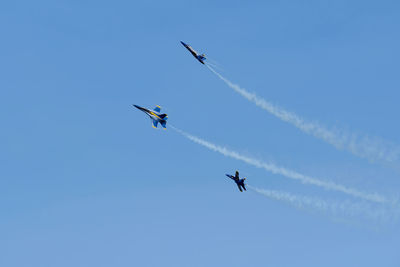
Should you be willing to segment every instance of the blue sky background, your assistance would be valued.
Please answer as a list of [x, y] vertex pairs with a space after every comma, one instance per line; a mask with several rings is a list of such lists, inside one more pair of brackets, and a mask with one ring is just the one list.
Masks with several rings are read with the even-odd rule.
[[391, 197], [399, 194], [399, 171], [354, 157], [304, 133], [263, 111], [234, 92], [206, 68], [197, 62], [178, 42], [182, 39], [221, 65], [223, 74], [232, 81], [278, 105], [325, 126], [378, 137], [400, 145], [399, 107], [400, 5], [397, 1], [287, 1], [33, 1], [3, 1], [0, 5], [0, 89], [0, 145], [0, 266], [394, 266], [400, 266], [398, 221], [382, 224], [359, 220], [341, 222], [327, 214], [297, 209], [289, 205], [265, 198], [250, 191], [242, 193], [223, 175], [239, 169], [253, 186], [336, 201], [358, 200], [271, 174], [225, 157], [195, 144], [171, 130], [154, 130], [146, 116], [130, 105], [135, 104], [147, 107], [162, 106], [172, 125], [216, 143], [258, 158], [268, 160], [308, 175]]

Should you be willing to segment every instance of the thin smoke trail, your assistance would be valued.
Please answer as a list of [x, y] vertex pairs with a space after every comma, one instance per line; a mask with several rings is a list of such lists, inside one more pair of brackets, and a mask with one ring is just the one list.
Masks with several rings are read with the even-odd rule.
[[308, 122], [299, 116], [293, 113], [279, 107], [269, 102], [253, 93], [251, 93], [238, 85], [233, 83], [213, 69], [211, 66], [206, 65], [210, 71], [211, 71], [231, 88], [245, 98], [283, 121], [290, 123], [304, 132], [312, 135], [332, 145], [338, 149], [342, 150], [344, 149], [359, 157], [374, 161], [378, 160], [390, 163], [394, 163], [398, 160], [400, 153], [400, 148], [394, 145], [375, 138], [364, 137], [360, 138], [356, 135], [350, 135], [343, 133], [334, 132], [325, 128], [317, 123], [313, 122]]
[[381, 207], [379, 208], [373, 207], [365, 203], [357, 203], [348, 201], [340, 202], [328, 201], [313, 197], [304, 196], [291, 194], [291, 193], [279, 191], [262, 189], [247, 185], [247, 187], [257, 193], [274, 200], [282, 201], [301, 209], [309, 208], [335, 215], [336, 216], [341, 216], [343, 215], [353, 217], [363, 216], [373, 220], [384, 222], [393, 221], [397, 218], [396, 212], [385, 209]]
[[197, 137], [189, 134], [177, 128], [170, 125], [170, 127], [188, 139], [207, 148], [211, 150], [219, 153], [225, 156], [233, 158], [244, 162], [250, 165], [260, 168], [264, 169], [275, 174], [279, 174], [289, 178], [301, 181], [302, 183], [315, 185], [330, 190], [340, 191], [341, 192], [352, 196], [379, 203], [384, 203], [389, 201], [385, 197], [377, 194], [376, 193], [372, 194], [362, 192], [355, 189], [351, 188], [338, 184], [328, 181], [324, 181], [313, 177], [307, 176], [297, 172], [281, 167], [269, 162], [265, 162], [249, 157], [239, 154], [239, 153], [217, 145]]
[[205, 65], [208, 65], [220, 71], [222, 71], [222, 67], [221, 64], [220, 64], [216, 61], [212, 59], [209, 57], [207, 57], [207, 62], [205, 62]]
[[218, 70], [218, 66], [216, 64], [209, 62], [208, 61], [207, 66], [212, 66], [210, 67], [217, 68]]

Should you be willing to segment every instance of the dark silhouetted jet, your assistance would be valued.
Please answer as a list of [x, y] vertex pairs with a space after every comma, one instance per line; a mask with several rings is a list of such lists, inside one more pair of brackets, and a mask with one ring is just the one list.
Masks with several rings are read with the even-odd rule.
[[190, 51], [190, 52], [200, 63], [205, 64], [204, 62], [206, 59], [205, 55], [203, 54], [199, 55], [191, 46], [181, 41], [181, 43], [184, 47]]
[[160, 106], [156, 106], [153, 111], [136, 105], [132, 105], [134, 106], [148, 115], [152, 121], [152, 126], [153, 128], [157, 128], [159, 122], [161, 124], [164, 129], [166, 129], [167, 118], [168, 118], [167, 114], [160, 114], [161, 108]]
[[235, 176], [228, 174], [226, 174], [226, 176], [232, 179], [233, 180], [234, 180], [238, 187], [241, 192], [243, 192], [242, 189], [243, 188], [246, 192], [246, 190], [245, 186], [244, 181], [247, 179], [245, 178], [240, 179], [239, 174], [238, 170], [237, 172], [236, 170]]

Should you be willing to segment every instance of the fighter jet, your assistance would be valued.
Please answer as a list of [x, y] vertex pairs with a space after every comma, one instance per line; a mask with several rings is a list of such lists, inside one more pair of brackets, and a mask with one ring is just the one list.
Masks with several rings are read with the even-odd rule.
[[152, 121], [152, 126], [153, 128], [157, 128], [159, 122], [161, 124], [164, 129], [166, 129], [166, 122], [168, 117], [167, 114], [160, 114], [161, 108], [160, 106], [156, 106], [153, 111], [136, 105], [132, 105], [142, 111], [148, 115]]
[[200, 63], [205, 64], [204, 62], [206, 59], [205, 55], [203, 54], [199, 55], [192, 47], [182, 41], [181, 42], [181, 43], [184, 47], [190, 51], [190, 52]]
[[240, 179], [239, 174], [238, 170], [237, 172], [236, 170], [235, 176], [228, 174], [226, 174], [226, 176], [232, 179], [233, 180], [234, 180], [238, 187], [241, 192], [243, 192], [242, 189], [243, 188], [246, 192], [246, 190], [245, 186], [244, 181], [247, 179], [245, 178]]

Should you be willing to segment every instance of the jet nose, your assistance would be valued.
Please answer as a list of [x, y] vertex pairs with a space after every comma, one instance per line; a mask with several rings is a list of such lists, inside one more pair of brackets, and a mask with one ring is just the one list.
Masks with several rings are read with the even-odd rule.
[[186, 46], [186, 44], [182, 41], [180, 41], [182, 45]]
[[137, 105], [133, 104], [133, 106], [139, 109], [141, 109], [141, 107]]

